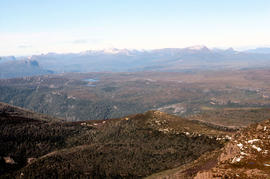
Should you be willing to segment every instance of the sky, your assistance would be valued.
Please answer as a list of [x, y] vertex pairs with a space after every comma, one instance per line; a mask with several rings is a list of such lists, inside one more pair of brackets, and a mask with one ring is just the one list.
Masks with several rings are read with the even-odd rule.
[[79, 52], [92, 49], [115, 48], [142, 49], [173, 48], [181, 48], [196, 45], [205, 45], [210, 48], [227, 48], [232, 47], [236, 49], [245, 49], [266, 46], [270, 46], [270, 0], [0, 0], [0, 56], [13, 55], [19, 56], [54, 52], [60, 53]]

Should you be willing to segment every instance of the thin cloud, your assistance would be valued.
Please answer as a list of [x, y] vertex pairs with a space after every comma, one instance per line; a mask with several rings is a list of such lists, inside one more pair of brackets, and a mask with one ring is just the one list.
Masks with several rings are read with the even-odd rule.
[[88, 43], [88, 40], [82, 39], [77, 39], [79, 40], [75, 40], [70, 43], [77, 44], [84, 44]]
[[19, 45], [16, 47], [21, 48], [31, 48], [32, 46], [33, 45], [21, 44], [23, 45]]
[[97, 44], [101, 42], [103, 40], [99, 39], [78, 39], [74, 40], [68, 43], [77, 44]]

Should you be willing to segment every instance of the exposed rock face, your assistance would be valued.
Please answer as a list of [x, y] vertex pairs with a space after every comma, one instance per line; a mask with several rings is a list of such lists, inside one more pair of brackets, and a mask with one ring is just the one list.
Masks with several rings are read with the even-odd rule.
[[3, 157], [3, 158], [5, 162], [5, 163], [10, 164], [15, 164], [15, 161], [9, 156], [5, 157]]
[[224, 178], [270, 178], [270, 152], [269, 154], [270, 146], [270, 119], [261, 123], [252, 125], [244, 130], [238, 132], [228, 144], [222, 149], [223, 151], [219, 157], [217, 166], [208, 171], [201, 172], [196, 175], [195, 179], [201, 179]]

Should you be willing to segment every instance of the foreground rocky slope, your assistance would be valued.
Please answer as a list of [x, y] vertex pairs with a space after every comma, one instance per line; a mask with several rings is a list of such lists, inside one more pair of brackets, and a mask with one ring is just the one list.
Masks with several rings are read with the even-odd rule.
[[222, 152], [219, 157], [217, 166], [208, 171], [201, 172], [194, 178], [198, 179], [219, 178], [270, 178], [270, 152], [269, 154], [270, 146], [270, 120], [269, 120], [256, 124], [254, 124], [249, 127], [242, 130], [238, 132], [228, 144], [221, 150]]
[[206, 179], [241, 178], [247, 179], [262, 178], [260, 179], [270, 178], [270, 152], [269, 154], [270, 146], [270, 119], [256, 124], [253, 124], [248, 127], [241, 130], [234, 134], [229, 142], [222, 148], [200, 156], [198, 159], [185, 165], [180, 166], [180, 167], [160, 172], [150, 176], [149, 179], [160, 179], [164, 178], [169, 179], [181, 178], [190, 179]]
[[1, 178], [12, 178], [16, 177], [23, 178], [56, 178], [54, 177], [71, 178], [77, 177], [84, 178], [117, 178], [121, 177], [130, 178], [135, 178], [148, 176], [154, 173], [184, 165], [194, 161], [207, 152], [213, 151], [222, 147], [231, 133], [227, 128], [220, 128], [217, 126], [211, 126], [200, 122], [188, 120], [156, 111], [150, 111], [143, 114], [134, 115], [123, 118], [116, 119], [95, 121], [67, 122], [59, 122], [58, 120], [41, 118], [22, 115], [13, 115], [21, 108], [17, 108], [4, 104], [0, 113], [1, 139], [0, 137], [1, 149]]

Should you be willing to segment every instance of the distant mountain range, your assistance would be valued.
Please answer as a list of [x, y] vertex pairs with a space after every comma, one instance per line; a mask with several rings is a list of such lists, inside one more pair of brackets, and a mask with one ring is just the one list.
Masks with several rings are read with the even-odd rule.
[[240, 52], [231, 48], [223, 50], [224, 49], [210, 49], [204, 46], [192, 46], [194, 47], [182, 48], [169, 48], [150, 50], [140, 50], [118, 49], [115, 48], [102, 50], [91, 50], [79, 53], [70, 53], [62, 54], [52, 53], [16, 58], [12, 56], [10, 57], [0, 57], [0, 77], [3, 78], [19, 77], [54, 73], [73, 72], [90, 72], [111, 71], [115, 72], [126, 71], [174, 71], [193, 70], [226, 69], [264, 67], [270, 66], [270, 48], [259, 48]]
[[260, 48], [258, 48], [245, 51], [245, 52], [252, 53], [259, 53], [266, 54], [270, 54], [270, 48], [264, 47]]

